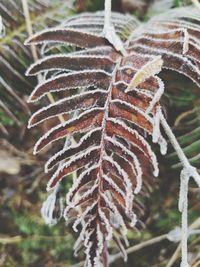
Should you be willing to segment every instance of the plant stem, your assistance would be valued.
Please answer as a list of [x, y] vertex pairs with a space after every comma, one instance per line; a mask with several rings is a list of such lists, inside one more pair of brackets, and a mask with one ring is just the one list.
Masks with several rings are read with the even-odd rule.
[[104, 30], [108, 29], [109, 27], [110, 29], [111, 23], [111, 14], [112, 6], [111, 1], [113, 0], [105, 0], [105, 5], [104, 3], [105, 7], [104, 5], [105, 13], [105, 17], [104, 26]]
[[160, 117], [161, 123], [169, 139], [169, 140], [174, 148], [182, 164], [183, 168], [188, 169], [186, 170], [191, 171], [192, 176], [199, 187], [200, 187], [200, 176], [195, 168], [192, 166], [191, 165], [189, 161], [185, 155], [176, 138], [166, 120], [162, 113], [161, 112]]
[[103, 36], [108, 40], [110, 44], [112, 44], [115, 49], [120, 52], [121, 52], [122, 55], [126, 56], [127, 54], [126, 50], [125, 50], [122, 42], [118, 35], [117, 35], [114, 27], [112, 24], [112, 4], [112, 0], [105, 0], [104, 5], [104, 21]]
[[181, 213], [182, 211], [182, 240], [181, 244], [182, 254], [182, 258], [181, 267], [189, 267], [187, 254], [188, 252], [187, 246], [188, 232], [188, 218], [187, 214], [188, 212], [188, 185], [190, 177], [194, 178], [195, 181], [200, 188], [200, 176], [197, 171], [189, 162], [172, 131], [161, 111], [160, 116], [160, 121], [172, 145], [177, 153], [178, 156], [183, 166], [183, 170], [182, 170], [180, 178], [181, 178], [180, 188], [179, 203], [179, 209]]
[[[166, 239], [167, 238], [167, 234], [166, 234], [159, 236], [143, 242], [134, 246], [129, 248], [129, 249], [126, 250], [127, 254], [130, 254], [136, 251], [143, 249], [143, 248], [148, 246], [153, 245], [162, 241]], [[110, 259], [109, 263], [112, 263], [123, 256], [121, 255], [123, 254], [119, 253], [118, 254], [111, 256]]]

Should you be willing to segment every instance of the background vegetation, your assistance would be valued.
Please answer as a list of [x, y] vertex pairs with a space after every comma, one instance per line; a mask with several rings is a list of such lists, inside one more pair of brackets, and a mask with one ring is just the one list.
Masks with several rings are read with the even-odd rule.
[[[45, 225], [40, 213], [40, 208], [47, 195], [45, 188], [49, 177], [44, 176], [43, 169], [44, 162], [50, 153], [46, 151], [38, 157], [32, 157], [32, 147], [38, 135], [38, 129], [30, 131], [26, 129], [27, 118], [34, 107], [26, 104], [27, 97], [36, 84], [36, 80], [24, 77], [25, 68], [33, 61], [31, 51], [24, 47], [23, 43], [27, 36], [21, 1], [13, 1], [1, 0], [0, 5], [0, 13], [6, 28], [6, 36], [0, 39], [0, 125], [1, 129], [0, 150], [0, 235], [0, 266], [9, 267], [50, 267], [71, 266], [83, 259], [83, 255], [76, 260], [73, 256], [73, 244], [76, 237], [70, 227], [66, 226], [63, 219], [57, 225], [50, 227]], [[129, 238], [132, 246], [168, 232], [174, 228], [180, 225], [180, 215], [177, 208], [177, 203], [179, 188], [179, 164], [175, 154], [170, 149], [167, 160], [160, 157], [161, 171], [160, 176], [148, 199], [143, 200], [145, 209], [142, 221], [146, 227], [139, 232], [129, 232]], [[200, 167], [200, 107], [199, 102], [200, 91], [183, 76], [175, 76], [170, 72], [165, 71], [161, 74], [167, 80], [174, 79], [173, 87], [167, 86], [166, 94], [163, 100], [171, 124], [186, 154], [191, 160], [195, 166]], [[103, 8], [103, 0], [77, 0], [71, 9], [66, 1], [59, 0], [51, 1], [40, 1], [34, 0], [29, 2], [34, 32], [55, 25], [71, 14], [84, 11], [95, 11]], [[131, 254], [128, 262], [124, 263], [120, 260], [116, 261], [113, 266], [132, 266], [143, 267], [152, 266], [156, 267], [166, 266], [176, 249], [177, 244], [166, 240]], [[144, 21], [151, 16], [170, 8], [190, 4], [190, 1], [177, 0], [173, 1], [159, 0], [152, 5], [152, 1], [116, 1], [114, 1], [114, 9], [123, 12], [129, 11]], [[190, 224], [199, 218], [200, 207], [200, 190], [191, 187], [189, 192], [190, 202], [189, 212]], [[192, 265], [194, 267], [200, 266], [200, 257], [199, 253], [200, 243], [198, 236], [191, 236], [189, 247]], [[69, 177], [63, 190], [67, 191], [71, 184], [71, 180]], [[180, 266], [178, 258], [172, 266]], [[45, 132], [45, 126], [39, 130]]]

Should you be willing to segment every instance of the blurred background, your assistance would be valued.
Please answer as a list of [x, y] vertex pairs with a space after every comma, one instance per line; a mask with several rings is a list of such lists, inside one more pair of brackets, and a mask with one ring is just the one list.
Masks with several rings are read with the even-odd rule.
[[[45, 124], [32, 130], [27, 130], [26, 125], [30, 114], [38, 107], [26, 103], [27, 97], [37, 83], [36, 78], [25, 77], [24, 72], [33, 61], [32, 54], [29, 47], [24, 47], [24, 42], [28, 36], [21, 0], [0, 0], [0, 13], [6, 33], [0, 23], [0, 82], [0, 195], [0, 266], [7, 267], [57, 267], [72, 266], [84, 260], [84, 252], [76, 259], [73, 255], [73, 245], [77, 236], [62, 218], [56, 225], [50, 227], [45, 224], [40, 212], [43, 203], [47, 197], [46, 187], [49, 177], [44, 174], [43, 166], [55, 148], [48, 148], [38, 156], [32, 156], [32, 149], [38, 137], [47, 130]], [[180, 225], [180, 214], [177, 210], [179, 189], [179, 174], [180, 168], [176, 155], [170, 147], [167, 157], [163, 158], [158, 154], [161, 172], [154, 187], [149, 190], [149, 198], [142, 199], [144, 213], [141, 219], [144, 224], [139, 232], [129, 231], [130, 247], [166, 233]], [[186, 78], [165, 70], [160, 76], [166, 81], [166, 92], [163, 101], [170, 124], [186, 154], [195, 167], [200, 167], [200, 90]], [[34, 32], [57, 25], [70, 16], [77, 13], [87, 11], [94, 11], [103, 9], [104, 0], [79, 0], [75, 1], [59, 0], [28, 0], [29, 9]], [[164, 240], [130, 254], [127, 264], [120, 259], [115, 261], [112, 266], [158, 267], [167, 266], [179, 244]], [[145, 22], [152, 16], [164, 12], [168, 9], [191, 4], [190, 0], [160, 0], [156, 1], [130, 0], [113, 0], [113, 10], [123, 12], [129, 12]], [[189, 209], [189, 223], [198, 222], [200, 209], [200, 189], [196, 189], [195, 185], [191, 184], [189, 191], [190, 204]], [[191, 266], [196, 267], [200, 266], [200, 236], [192, 235], [189, 240], [189, 255]], [[68, 177], [61, 191], [63, 197], [72, 183], [72, 178]], [[179, 254], [177, 254], [170, 266], [180, 266]]]

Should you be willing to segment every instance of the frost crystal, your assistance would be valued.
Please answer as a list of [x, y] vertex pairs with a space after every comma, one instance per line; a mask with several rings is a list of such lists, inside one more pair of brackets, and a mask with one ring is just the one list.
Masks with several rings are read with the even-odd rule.
[[[44, 220], [46, 224], [50, 225], [54, 225], [62, 218], [63, 214], [63, 210], [64, 208], [63, 203], [63, 199], [58, 196], [59, 192], [59, 185], [57, 185], [53, 191], [43, 203], [41, 210], [41, 213]], [[56, 207], [56, 205], [58, 205], [59, 213], [57, 219], [54, 214]]]

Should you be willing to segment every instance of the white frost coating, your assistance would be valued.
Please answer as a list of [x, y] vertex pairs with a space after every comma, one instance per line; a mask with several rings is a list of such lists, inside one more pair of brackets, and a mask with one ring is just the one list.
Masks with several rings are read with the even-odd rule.
[[[172, 45], [174, 43], [181, 43], [183, 42], [183, 54], [187, 53], [189, 49], [189, 43], [193, 43], [190, 41], [194, 38], [192, 37], [190, 38], [189, 34], [187, 29], [183, 28], [177, 28], [179, 29], [169, 30], [171, 31], [165, 30], [162, 31], [164, 32], [160, 32], [158, 33], [156, 30], [155, 35], [156, 33], [156, 38], [152, 37], [154, 36], [149, 36], [150, 34], [154, 34], [150, 32], [146, 33], [145, 32], [143, 33], [144, 35], [134, 38], [133, 39], [131, 42], [133, 45], [128, 47], [130, 48], [134, 47], [134, 44], [141, 40], [144, 38], [145, 38], [151, 41], [156, 42], [161, 42], [170, 43], [171, 41]], [[183, 33], [184, 35], [183, 41], [181, 39], [182, 36], [171, 39], [170, 38], [166, 39], [160, 38], [157, 37], [159, 34], [166, 34], [176, 33], [178, 32]], [[139, 34], [141, 35], [141, 33]], [[145, 29], [146, 31], [146, 28]]]
[[[186, 30], [193, 30], [199, 32], [200, 32], [200, 31], [197, 25], [196, 25], [192, 23], [186, 22], [182, 20], [183, 21], [175, 20], [176, 19], [172, 20], [171, 21], [171, 22], [167, 19], [160, 22], [162, 23], [163, 31], [167, 30], [166, 29], [166, 28], [177, 27], [177, 29], [181, 28], [182, 29], [184, 27], [188, 29]], [[198, 40], [195, 36], [194, 34], [190, 33], [190, 37], [194, 40]], [[155, 27], [154, 23], [152, 26], [153, 27]], [[150, 28], [148, 27], [146, 30], [147, 30]], [[155, 30], [154, 33], [156, 32]], [[191, 21], [191, 18], [190, 19]], [[150, 30], [151, 32], [151, 29]]]
[[160, 127], [162, 114], [161, 106], [158, 106], [156, 109], [156, 111], [154, 117], [154, 125], [153, 129], [152, 140], [154, 143], [158, 143], [160, 146], [160, 151], [162, 155], [165, 155], [167, 152], [167, 142], [162, 135], [160, 131]]
[[130, 84], [122, 80], [116, 82], [115, 82], [114, 81], [113, 85], [117, 86], [122, 84], [126, 86], [128, 86]]
[[105, 0], [105, 17], [103, 33], [104, 37], [113, 45], [116, 50], [121, 52], [122, 54], [122, 55], [126, 56], [127, 54], [126, 50], [125, 50], [122, 42], [120, 38], [116, 33], [114, 26], [112, 25], [111, 16], [111, 1], [113, 0]]
[[132, 205], [134, 196], [133, 197], [132, 185], [127, 173], [122, 169], [120, 165], [116, 162], [109, 156], [104, 156], [104, 160], [105, 160], [111, 163], [117, 170], [123, 178], [125, 183], [126, 183], [126, 203], [130, 203], [127, 205], [126, 206], [126, 213], [129, 213], [131, 210], [131, 206], [129, 205]]
[[155, 76], [156, 80], [157, 79], [159, 87], [157, 91], [153, 97], [152, 101], [150, 102], [149, 106], [145, 112], [146, 114], [150, 113], [152, 109], [153, 109], [156, 104], [156, 103], [160, 101], [160, 99], [164, 93], [164, 84], [162, 80], [158, 77]]
[[[151, 34], [151, 38], [153, 38], [153, 40], [159, 39], [165, 40], [163, 39], [158, 37], [158, 35], [168, 34], [173, 33], [180, 32], [184, 32], [182, 31], [186, 29], [183, 27], [178, 27], [174, 29], [169, 29], [165, 27], [164, 28], [162, 24], [161, 26], [162, 27], [158, 29], [158, 27], [156, 28], [154, 28], [154, 24], [153, 23], [153, 28], [151, 24], [150, 23], [150, 27], [149, 25], [142, 26], [144, 27], [140, 27], [139, 31], [133, 33], [132, 38], [135, 40], [137, 40], [137, 38], [141, 38], [140, 36], [142, 33], [145, 37], [149, 37]], [[156, 39], [154, 39], [152, 35], [155, 35], [156, 37]], [[171, 39], [166, 39], [169, 40], [173, 40]], [[132, 42], [132, 39], [131, 40]]]
[[89, 48], [85, 50], [75, 51], [68, 53], [72, 56], [85, 55], [106, 55], [110, 54], [110, 53], [112, 50], [113, 49], [109, 46], [103, 46], [99, 47]]
[[162, 110], [161, 112], [161, 108], [162, 107], [158, 106], [155, 113], [154, 118], [154, 124], [152, 138], [154, 143], [157, 143], [159, 139], [160, 135], [160, 123], [161, 115], [160, 117]]
[[[58, 27], [53, 28], [40, 31], [40, 32], [33, 35], [27, 39], [24, 43], [24, 45], [37, 44], [41, 44], [58, 43], [62, 43], [67, 44], [65, 43], [72, 44], [69, 42], [65, 42], [57, 40], [52, 40], [44, 41], [46, 40], [38, 41], [31, 41], [31, 39], [36, 38], [37, 38], [41, 35], [45, 33], [56, 33], [58, 31], [65, 31], [63, 32], [71, 31], [79, 33], [82, 31], [73, 29], [69, 28], [66, 28], [58, 26]], [[92, 36], [94, 36], [98, 37], [100, 36], [93, 33]], [[89, 33], [85, 33], [87, 34], [91, 36], [91, 34]], [[72, 45], [74, 45], [73, 42]], [[82, 48], [84, 48], [83, 46]]]
[[98, 250], [96, 250], [97, 255], [95, 260], [98, 265], [100, 261], [101, 254], [103, 250], [104, 236], [101, 231], [100, 228], [99, 224], [97, 224], [97, 231], [96, 231], [98, 243]]
[[[38, 151], [38, 147], [42, 141], [46, 139], [51, 133], [60, 128], [64, 127], [73, 122], [77, 120], [82, 119], [80, 118], [86, 115], [86, 114], [91, 113], [98, 110], [100, 112], [104, 110], [103, 108], [92, 108], [94, 109], [87, 110], [79, 115], [78, 117], [74, 118], [71, 119], [65, 122], [66, 123], [59, 124], [56, 126], [52, 128], [37, 141], [35, 145], [33, 150], [33, 154], [37, 154], [38, 152], [42, 150], [48, 145], [52, 143], [52, 142], [51, 142], [43, 147], [42, 149]], [[53, 142], [55, 142], [55, 141], [60, 139], [61, 138], [56, 138]], [[63, 138], [66, 136], [61, 137]], [[67, 133], [66, 135], [68, 135]]]
[[[129, 108], [134, 110], [144, 117], [146, 120], [152, 124], [153, 124], [153, 120], [152, 119], [148, 114], [149, 113], [144, 112], [140, 109], [130, 103], [124, 101], [119, 99], [114, 99], [116, 100], [111, 100], [111, 103], [115, 103], [113, 104], [118, 103], [124, 105], [127, 107], [129, 107]], [[142, 128], [147, 132], [149, 132], [146, 128]], [[141, 128], [143, 127], [139, 124], [136, 125], [139, 126]], [[135, 124], [133, 123], [137, 124], [135, 122], [131, 120], [132, 123]]]
[[[180, 227], [176, 227], [176, 228], [170, 231], [167, 235], [167, 239], [172, 242], [180, 242], [182, 239], [182, 229]], [[192, 230], [188, 229], [188, 236], [199, 234], [200, 234], [200, 230]]]
[[63, 215], [63, 209], [64, 211], [63, 203], [63, 199], [61, 198], [59, 198], [59, 207], [60, 213], [58, 218], [54, 218], [54, 211], [57, 199], [57, 195], [59, 190], [59, 183], [54, 189], [52, 193], [50, 194], [46, 200], [46, 201], [43, 202], [41, 210], [41, 214], [44, 220], [47, 225], [55, 225], [60, 220]]
[[132, 228], [134, 228], [137, 222], [137, 217], [135, 213], [133, 212], [130, 213], [131, 218], [131, 222], [129, 223]]
[[[103, 24], [104, 20], [104, 11], [98, 11], [94, 13], [89, 12], [85, 12], [77, 15], [72, 16], [63, 22], [64, 25], [74, 21], [82, 21], [89, 18], [89, 19], [93, 19], [95, 21], [102, 21]], [[139, 22], [136, 17], [134, 17], [128, 14], [124, 14], [126, 15], [116, 12], [112, 12], [112, 16], [111, 18], [113, 23], [118, 23], [120, 24], [126, 22], [132, 22], [139, 23]]]
[[159, 171], [157, 159], [155, 155], [147, 141], [140, 135], [139, 135], [137, 131], [134, 130], [129, 127], [124, 123], [123, 122], [116, 119], [110, 118], [109, 117], [109, 121], [114, 122], [112, 123], [118, 124], [131, 133], [139, 140], [140, 140], [142, 144], [146, 147], [148, 154], [147, 154], [138, 146], [134, 143], [131, 143], [139, 149], [148, 157], [150, 157], [152, 165], [153, 165], [154, 169], [154, 176], [157, 177], [159, 173]]
[[55, 81], [60, 78], [70, 77], [74, 78], [74, 75], [89, 73], [101, 73], [107, 75], [105, 76], [112, 77], [110, 76], [112, 75], [107, 72], [100, 69], [98, 70], [87, 70], [74, 72], [66, 74], [62, 74], [52, 78], [48, 79], [44, 82], [38, 84], [33, 91], [30, 96], [27, 102], [29, 103], [38, 101], [39, 100], [45, 95], [46, 95], [50, 92], [63, 91], [61, 90], [72, 89], [78, 88], [79, 89], [87, 87], [89, 87], [93, 84], [89, 84], [88, 86], [72, 86], [70, 87], [66, 85], [65, 87], [57, 89], [51, 88], [52, 89], [48, 92], [43, 93], [42, 95], [33, 100], [33, 97], [41, 86], [45, 85], [50, 82]]
[[[94, 233], [95, 229], [91, 229], [93, 230], [89, 230], [85, 231], [85, 235], [84, 233], [85, 237], [84, 244], [86, 248], [86, 252], [88, 250], [89, 252], [91, 241], [90, 240], [90, 236]], [[90, 254], [88, 253], [87, 253], [85, 254]]]
[[102, 177], [105, 181], [109, 183], [109, 185], [113, 187], [113, 189], [117, 192], [122, 196], [124, 200], [126, 200], [126, 196], [123, 191], [124, 190], [120, 190], [122, 189], [112, 180], [114, 179], [111, 179], [108, 175], [104, 174], [103, 173]]
[[74, 191], [78, 188], [85, 176], [92, 172], [94, 170], [98, 168], [99, 166], [99, 164], [97, 164], [93, 166], [89, 168], [88, 168], [80, 174], [78, 178], [75, 180], [72, 186], [67, 194], [66, 199], [67, 205], [73, 208], [74, 206], [73, 201], [70, 200], [73, 195]]
[[[60, 105], [64, 102], [78, 99], [79, 98], [86, 96], [91, 96], [92, 98], [92, 95], [97, 93], [102, 94], [106, 94], [106, 91], [99, 89], [95, 89], [93, 90], [88, 92], [88, 91], [77, 94], [70, 97], [64, 98], [40, 109], [33, 114], [29, 120], [28, 124], [28, 128], [34, 127], [35, 126], [50, 118], [55, 117], [59, 115], [66, 114], [73, 112], [75, 108], [76, 111], [80, 110], [84, 109], [82, 110], [88, 109], [88, 107], [82, 107], [79, 109], [74, 106], [72, 109], [65, 112], [59, 113], [54, 114], [56, 115], [50, 115], [39, 121], [35, 123], [32, 123], [35, 117], [42, 113], [42, 112], [50, 109], [53, 107], [59, 106]], [[95, 102], [93, 105], [89, 106], [89, 108], [96, 106]]]
[[104, 225], [106, 229], [107, 233], [106, 240], [107, 241], [111, 240], [113, 235], [113, 227], [112, 229], [111, 225], [104, 212], [101, 208], [98, 208], [98, 212], [100, 217], [101, 218], [105, 225]]
[[126, 191], [127, 202], [128, 200], [129, 202], [129, 198], [133, 199], [132, 186], [127, 173], [126, 173], [124, 169], [122, 169], [120, 165], [115, 161], [114, 161], [112, 157], [105, 155], [103, 158], [103, 160], [105, 160], [112, 164], [116, 168], [120, 175], [122, 175], [122, 176], [127, 187], [126, 188], [127, 193]]
[[183, 54], [186, 54], [188, 52], [189, 48], [189, 34], [187, 30], [188, 29], [184, 29], [184, 37], [183, 50]]
[[138, 71], [134, 76], [129, 86], [126, 90], [126, 92], [130, 91], [132, 87], [136, 87], [150, 77], [155, 75], [159, 73], [162, 69], [163, 63], [162, 57], [160, 56], [156, 56], [154, 59], [148, 62], [141, 68]]
[[[95, 151], [100, 148], [99, 146], [95, 146], [88, 149], [88, 150], [83, 152], [78, 155], [73, 157], [64, 164], [59, 168], [58, 169], [54, 174], [50, 180], [47, 185], [47, 191], [51, 190], [52, 189], [51, 184], [59, 173], [63, 171], [63, 169], [68, 167], [74, 162], [85, 157], [91, 153], [91, 152]], [[80, 166], [79, 168], [81, 168]]]
[[167, 235], [167, 239], [172, 242], [180, 242], [182, 239], [182, 231], [180, 227], [176, 227], [176, 228], [170, 231]]
[[45, 173], [49, 173], [47, 172], [53, 168], [49, 168], [49, 166], [51, 163], [53, 161], [63, 154], [67, 151], [73, 148], [76, 148], [82, 145], [84, 141], [86, 141], [92, 134], [101, 130], [101, 129], [102, 128], [98, 127], [94, 129], [92, 129], [83, 136], [78, 143], [72, 144], [71, 146], [65, 147], [50, 158], [45, 165]]
[[160, 151], [162, 155], [166, 155], [168, 147], [167, 141], [165, 139], [161, 134], [160, 137], [158, 141], [158, 143], [160, 146]]
[[136, 181], [137, 181], [135, 190], [134, 191], [135, 194], [138, 194], [140, 191], [142, 187], [142, 169], [138, 159], [135, 154], [134, 154], [129, 150], [122, 144], [117, 141], [117, 140], [107, 136], [106, 139], [107, 140], [112, 143], [116, 146], [121, 148], [126, 154], [130, 156], [133, 160], [136, 172], [137, 172], [136, 177]]
[[111, 57], [103, 55], [88, 55], [74, 54], [64, 55], [56, 54], [58, 55], [53, 55], [47, 56], [44, 58], [38, 60], [30, 66], [27, 70], [25, 74], [27, 76], [33, 76], [37, 74], [42, 73], [46, 71], [55, 70], [65, 70], [66, 68], [61, 67], [57, 68], [56, 69], [52, 63], [52, 66], [33, 73], [34, 74], [30, 74], [31, 70], [37, 66], [42, 65], [40, 64], [45, 63], [49, 60], [54, 59], [63, 59], [61, 60], [67, 59], [71, 60], [80, 58], [84, 59], [84, 58], [89, 60], [90, 59], [106, 59], [110, 61], [110, 63], [113, 63], [114, 65], [114, 62]]
[[133, 39], [130, 43], [129, 49], [133, 48], [134, 46], [134, 44], [139, 43], [137, 44], [143, 43], [143, 39], [148, 39], [146, 40], [151, 41], [155, 43], [165, 42], [167, 44], [171, 45], [175, 43], [182, 43], [182, 40], [181, 42], [180, 37], [175, 38], [177, 39], [170, 38], [166, 39], [160, 38], [155, 38], [145, 35], [143, 37], [143, 35]]
[[146, 60], [150, 60], [148, 59], [152, 60], [155, 59], [155, 56], [150, 54], [151, 55], [147, 54], [143, 54], [137, 51], [130, 51], [129, 54], [129, 56], [135, 55], [136, 57], [140, 56], [142, 58]]
[[181, 181], [180, 184], [179, 206], [179, 209], [182, 214], [182, 238], [181, 242], [182, 248], [182, 258], [181, 267], [189, 267], [188, 260], [188, 254], [187, 256], [188, 250], [187, 242], [188, 236], [188, 186], [190, 175], [190, 174], [188, 171], [188, 169], [183, 169], [180, 176]]
[[[79, 213], [79, 216], [76, 220], [73, 225], [73, 230], [76, 232], [78, 232], [77, 226], [83, 221], [84, 221], [84, 217], [95, 207], [96, 204], [97, 206], [97, 201], [94, 201], [91, 205], [86, 208], [80, 215]], [[84, 223], [83, 224], [84, 226]]]
[[126, 236], [127, 234], [127, 229], [126, 225], [122, 216], [115, 205], [113, 204], [111, 194], [108, 192], [104, 192], [104, 194], [101, 194], [101, 195], [105, 201], [112, 212], [110, 216], [110, 221], [115, 229], [122, 227], [122, 232], [121, 232], [123, 236]]
[[96, 180], [93, 186], [90, 188], [85, 192], [84, 191], [84, 195], [83, 193], [80, 198], [78, 195], [78, 197], [74, 202], [73, 204], [76, 206], [79, 202], [81, 200], [85, 199], [94, 193], [95, 189], [99, 188], [98, 187], [97, 180]]
[[[74, 245], [74, 250], [76, 251], [78, 248], [80, 241], [82, 244], [83, 240], [86, 247], [90, 236], [90, 234], [88, 234], [87, 228], [91, 222], [95, 219], [95, 216], [90, 217], [92, 218], [87, 219], [87, 220], [86, 224], [85, 221], [83, 225], [82, 223], [82, 228], [80, 233], [79, 236], [79, 242], [77, 239], [77, 241]], [[93, 230], [94, 232], [94, 229]]]

